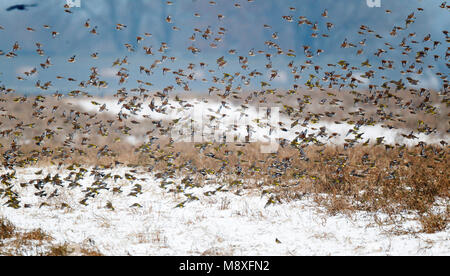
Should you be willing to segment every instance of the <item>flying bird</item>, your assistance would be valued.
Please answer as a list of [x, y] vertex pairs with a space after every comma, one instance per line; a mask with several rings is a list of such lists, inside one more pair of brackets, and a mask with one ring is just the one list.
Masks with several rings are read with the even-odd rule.
[[38, 5], [36, 4], [17, 4], [12, 6], [11, 6], [6, 9], [6, 11], [19, 10], [27, 10], [27, 8], [31, 7], [35, 7]]

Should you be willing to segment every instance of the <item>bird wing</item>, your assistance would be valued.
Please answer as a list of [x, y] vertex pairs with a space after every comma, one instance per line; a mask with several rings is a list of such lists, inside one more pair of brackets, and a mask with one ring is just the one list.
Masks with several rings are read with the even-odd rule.
[[15, 5], [8, 7], [6, 10], [6, 11], [10, 11], [18, 8], [19, 5]]
[[19, 4], [11, 6], [6, 9], [6, 11], [10, 11], [15, 9], [22, 10], [26, 10], [27, 7], [35, 7], [39, 5], [35, 3], [33, 4]]

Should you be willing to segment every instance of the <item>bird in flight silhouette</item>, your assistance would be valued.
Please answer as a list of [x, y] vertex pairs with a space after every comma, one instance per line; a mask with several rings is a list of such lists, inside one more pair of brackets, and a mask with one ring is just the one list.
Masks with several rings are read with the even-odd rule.
[[19, 10], [27, 10], [27, 8], [31, 7], [35, 7], [38, 5], [36, 4], [19, 4], [11, 6], [6, 9], [7, 11], [11, 11], [16, 9]]

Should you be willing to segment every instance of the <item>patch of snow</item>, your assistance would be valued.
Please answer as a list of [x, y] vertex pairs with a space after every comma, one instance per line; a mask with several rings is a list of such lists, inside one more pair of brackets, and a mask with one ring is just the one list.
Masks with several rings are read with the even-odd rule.
[[[251, 106], [247, 108], [231, 104], [222, 105], [221, 103], [213, 101], [206, 102], [199, 99], [192, 100], [193, 107], [185, 108], [171, 99], [168, 104], [176, 108], [167, 107], [163, 113], [153, 110], [147, 105], [142, 105], [141, 109], [133, 114], [123, 107], [124, 102], [119, 104], [117, 100], [109, 99], [97, 99], [101, 105], [105, 104], [108, 112], [116, 116], [121, 111], [129, 114], [133, 119], [143, 121], [147, 119], [169, 121], [180, 119], [171, 129], [174, 141], [209, 142], [220, 140], [226, 134], [228, 142], [234, 141], [235, 136], [240, 142], [244, 142], [248, 132], [247, 126], [250, 126], [250, 142], [260, 141], [265, 142], [282, 138], [291, 141], [301, 132], [306, 132], [307, 135], [320, 133], [320, 128], [325, 127], [325, 135], [317, 139], [322, 143], [341, 144], [345, 143], [345, 139], [352, 139], [356, 136], [349, 132], [355, 126], [345, 123], [337, 124], [323, 120], [317, 123], [309, 122], [307, 127], [302, 127], [301, 119], [296, 126], [291, 128], [293, 121], [283, 114], [267, 116], [266, 108]], [[379, 137], [384, 137], [383, 143], [392, 145], [396, 143], [410, 145], [414, 145], [421, 141], [432, 144], [438, 144], [441, 140], [450, 141], [447, 134], [440, 135], [435, 133], [427, 134], [414, 132], [418, 139], [408, 139], [402, 136], [410, 134], [410, 130], [398, 128], [386, 128], [378, 124], [373, 126], [361, 126], [358, 132], [363, 133], [359, 142], [363, 142], [370, 138], [370, 143], [374, 143]], [[90, 100], [76, 100], [75, 104], [90, 112], [98, 111], [99, 106], [92, 104]], [[145, 140], [135, 136], [131, 143], [136, 144]], [[190, 129], [195, 129], [197, 137], [201, 139], [191, 137]], [[276, 113], [277, 108], [271, 108], [271, 114]], [[337, 133], [336, 137], [327, 138], [332, 133]], [[284, 130], [279, 126], [278, 121], [284, 124]], [[157, 99], [155, 105], [159, 106], [161, 102]], [[181, 129], [184, 134], [179, 134]]]
[[[150, 172], [138, 172], [134, 183], [124, 180], [111, 180], [108, 184], [109, 190], [101, 190], [97, 197], [88, 199], [88, 206], [81, 205], [79, 201], [84, 197], [84, 190], [96, 180], [87, 174], [80, 182], [83, 187], [67, 188], [67, 181], [62, 188], [48, 183], [44, 188], [49, 194], [57, 187], [59, 195], [51, 199], [41, 198], [35, 195], [36, 189], [31, 185], [24, 187], [15, 184], [15, 189], [20, 195], [22, 204], [31, 204], [30, 208], [13, 209], [2, 205], [0, 209], [0, 215], [5, 217], [18, 227], [25, 229], [41, 228], [61, 243], [82, 244], [88, 240], [104, 255], [191, 255], [212, 254], [237, 255], [450, 255], [449, 229], [435, 234], [405, 235], [390, 235], [374, 223], [372, 216], [363, 212], [357, 212], [350, 217], [342, 215], [329, 216], [310, 199], [306, 198], [297, 201], [265, 207], [268, 198], [256, 196], [250, 193], [240, 196], [230, 192], [221, 192], [211, 196], [204, 196], [204, 192], [214, 189], [214, 185], [191, 189], [201, 200], [189, 202], [184, 208], [173, 208], [182, 200], [181, 196], [168, 193], [160, 187], [158, 182]], [[15, 182], [19, 183], [26, 182], [37, 177], [34, 173], [40, 168], [18, 169]], [[51, 167], [44, 169], [43, 175], [59, 173], [63, 178], [69, 174]], [[142, 193], [136, 197], [128, 195], [136, 183], [142, 184]], [[122, 167], [103, 172], [124, 176], [128, 169]], [[112, 187], [121, 187], [122, 193], [115, 195], [112, 191]], [[72, 208], [61, 210], [59, 206], [64, 202]], [[114, 210], [105, 208], [106, 202], [111, 202]], [[129, 207], [137, 202], [143, 207]], [[46, 202], [50, 205], [39, 208], [42, 202]], [[281, 243], [274, 242], [277, 238]]]

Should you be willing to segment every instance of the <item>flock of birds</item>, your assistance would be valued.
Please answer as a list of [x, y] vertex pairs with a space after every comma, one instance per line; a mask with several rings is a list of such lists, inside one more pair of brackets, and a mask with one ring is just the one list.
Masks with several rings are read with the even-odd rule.
[[[321, 120], [330, 120], [337, 124], [347, 124], [353, 126], [345, 138], [344, 148], [370, 144], [370, 139], [365, 139], [361, 127], [380, 124], [388, 128], [399, 128], [394, 125], [405, 123], [408, 115], [399, 116], [398, 110], [414, 116], [419, 114], [430, 121], [448, 126], [448, 114], [444, 115], [445, 121], [433, 120], [449, 107], [447, 72], [436, 72], [435, 63], [445, 62], [448, 70], [450, 53], [448, 46], [450, 39], [448, 30], [442, 30], [442, 37], [417, 37], [411, 26], [424, 10], [418, 7], [400, 23], [394, 26], [388, 36], [402, 38], [397, 46], [387, 42], [373, 53], [367, 52], [368, 44], [383, 42], [384, 37], [368, 26], [362, 24], [358, 31], [359, 41], [343, 38], [340, 48], [355, 52], [355, 56], [368, 56], [361, 64], [353, 64], [342, 59], [327, 65], [328, 69], [314, 63], [315, 57], [326, 54], [325, 50], [308, 45], [300, 45], [300, 51], [284, 48], [278, 43], [279, 33], [266, 24], [260, 29], [272, 32], [271, 39], [265, 42], [265, 50], [250, 49], [246, 54], [230, 48], [226, 56], [237, 56], [241, 72], [224, 72], [229, 61], [224, 55], [216, 60], [216, 64], [210, 65], [199, 60], [198, 64], [191, 63], [185, 68], [174, 69], [177, 58], [169, 56], [170, 44], [161, 41], [159, 48], [145, 45], [145, 41], [152, 33], [144, 33], [123, 46], [131, 53], [142, 51], [148, 58], [146, 65], [139, 65], [138, 87], [128, 88], [130, 74], [128, 56], [117, 58], [111, 66], [119, 68], [116, 75], [120, 88], [114, 94], [121, 111], [106, 118], [101, 117], [109, 109], [89, 93], [90, 88], [107, 88], [108, 82], [101, 79], [98, 68], [92, 66], [88, 79], [79, 83], [79, 90], [49, 93], [52, 89], [52, 82], [36, 81], [35, 88], [42, 90], [42, 94], [24, 96], [3, 84], [0, 88], [1, 113], [0, 130], [3, 172], [1, 176], [0, 194], [6, 206], [17, 208], [30, 206], [21, 202], [17, 187], [16, 169], [37, 164], [44, 158], [50, 158], [53, 165], [66, 169], [67, 176], [49, 173], [45, 177], [42, 170], [35, 172], [36, 178], [20, 184], [21, 187], [35, 187], [37, 196], [47, 200], [56, 196], [61, 189], [81, 187], [80, 182], [88, 175], [94, 177], [93, 183], [84, 189], [85, 197], [78, 203], [86, 205], [103, 190], [122, 193], [120, 186], [112, 187], [108, 182], [129, 181], [134, 186], [128, 196], [139, 196], [146, 181], [137, 174], [141, 167], [131, 165], [127, 173], [120, 175], [106, 170], [124, 166], [110, 143], [97, 144], [98, 137], [112, 137], [112, 143], [120, 143], [120, 137], [130, 135], [135, 128], [143, 128], [147, 121], [150, 126], [146, 133], [147, 141], [135, 148], [135, 154], [143, 154], [149, 159], [145, 171], [153, 173], [168, 192], [183, 193], [187, 199], [176, 206], [180, 207], [199, 197], [189, 192], [189, 188], [201, 185], [197, 182], [198, 176], [218, 180], [225, 175], [236, 177], [231, 182], [205, 193], [207, 196], [242, 184], [246, 176], [265, 173], [276, 185], [288, 171], [294, 171], [293, 180], [300, 181], [309, 175], [307, 170], [293, 165], [295, 159], [313, 163], [305, 151], [308, 146], [317, 146], [320, 153], [329, 145], [323, 140], [329, 140], [340, 134], [330, 133], [323, 126], [317, 132], [297, 131], [295, 140], [280, 139], [280, 146], [294, 148], [297, 154], [288, 158], [278, 158], [276, 154], [266, 154], [264, 160], [252, 160], [246, 153], [247, 142], [230, 145], [222, 141], [196, 143], [197, 156], [185, 157], [183, 151], [174, 151], [176, 143], [167, 133], [182, 121], [175, 119], [166, 122], [144, 115], [144, 121], [138, 121], [134, 118], [147, 106], [154, 112], [165, 114], [171, 109], [188, 109], [193, 107], [192, 102], [172, 93], [179, 90], [190, 93], [190, 83], [198, 80], [193, 69], [204, 68], [213, 75], [211, 79], [202, 78], [202, 82], [211, 83], [206, 101], [219, 103], [219, 110], [215, 111], [209, 122], [224, 119], [231, 102], [238, 102], [244, 115], [250, 105], [281, 105], [281, 114], [291, 120], [291, 125], [281, 122], [274, 126], [286, 131], [302, 127], [312, 127]], [[294, 23], [310, 32], [313, 39], [329, 39], [338, 24], [331, 22], [329, 12], [325, 9], [321, 14], [322, 22], [313, 22], [306, 16], [296, 14], [296, 8], [288, 7], [282, 19], [286, 24]], [[197, 39], [208, 41], [209, 47], [215, 48], [226, 39], [227, 27], [194, 28], [192, 36], [186, 38], [188, 54], [201, 55], [202, 49], [194, 45]], [[446, 162], [448, 129], [437, 147], [429, 147], [425, 141], [418, 141], [416, 145], [421, 149], [420, 157], [425, 158], [432, 152], [436, 162]], [[438, 127], [421, 118], [411, 132], [403, 134], [404, 139], [417, 140], [420, 133], [427, 135], [436, 134]], [[112, 160], [109, 165], [99, 165], [90, 168], [70, 160], [76, 155], [86, 155], [88, 151], [95, 151], [97, 160]], [[442, 84], [438, 92], [421, 86], [419, 78], [425, 70], [432, 70]], [[90, 98], [90, 102], [98, 108], [98, 112], [84, 112], [62, 103], [70, 99]], [[159, 91], [153, 91], [149, 79], [155, 71], [161, 71], [166, 79], [173, 75], [173, 82]], [[53, 65], [50, 57], [44, 57], [44, 61], [17, 78], [23, 82]], [[282, 69], [291, 73], [294, 81], [290, 89], [277, 89], [274, 83]], [[399, 159], [409, 148], [403, 144], [383, 144], [384, 137], [378, 137], [373, 145], [385, 150], [400, 149]], [[347, 108], [340, 97], [345, 94], [352, 96], [353, 106], [349, 117], [334, 119], [338, 112], [345, 113]], [[353, 171], [351, 176], [363, 178], [377, 158], [365, 155], [361, 163], [368, 166], [367, 170]], [[0, 51], [0, 58], [15, 58], [20, 54], [21, 44], [17, 40], [7, 52]], [[272, 61], [278, 56], [287, 56], [293, 60], [285, 68], [274, 68]], [[267, 61], [264, 68], [252, 68], [249, 60], [256, 55], [264, 56]], [[86, 28], [90, 34], [101, 36], [100, 28], [88, 19], [81, 28]], [[315, 99], [308, 94], [324, 95], [317, 103], [322, 109], [318, 112], [306, 111]], [[268, 72], [269, 80], [260, 80], [257, 91], [247, 92], [252, 80], [262, 78]], [[198, 158], [219, 164], [217, 169], [209, 168], [188, 158]], [[10, 6], [6, 11], [21, 12], [38, 5], [20, 5]], [[101, 26], [120, 32], [127, 32], [128, 25], [118, 22], [113, 26]], [[11, 108], [15, 105], [31, 104], [31, 110], [17, 114]], [[337, 157], [337, 172], [344, 167], [348, 159], [343, 153]], [[35, 148], [27, 153], [23, 152], [25, 138], [30, 137]], [[45, 46], [36, 41], [36, 55], [45, 56]], [[165, 24], [170, 24], [172, 31], [178, 31], [172, 16], [167, 15]], [[55, 40], [60, 33], [53, 26], [45, 25]], [[364, 80], [382, 80], [379, 84], [373, 82], [363, 89], [358, 89]], [[398, 80], [389, 79], [389, 75], [398, 69], [403, 77]], [[66, 4], [63, 11], [72, 17], [75, 12]], [[439, 5], [443, 12], [448, 12], [450, 7], [444, 2]], [[77, 82], [74, 78], [54, 76], [72, 83]], [[399, 54], [403, 59], [399, 62], [388, 58]], [[73, 64], [78, 59], [74, 54], [66, 61]], [[231, 156], [237, 158], [236, 165], [230, 166]], [[91, 58], [98, 59], [102, 53], [91, 53]], [[276, 197], [270, 196], [268, 204], [276, 203]], [[31, 32], [37, 32], [37, 26], [26, 28]], [[113, 204], [109, 201], [105, 207], [114, 210]], [[243, 8], [239, 3], [233, 3], [235, 9]], [[444, 57], [436, 54], [446, 48]], [[306, 59], [303, 63], [298, 57], [303, 54]], [[218, 13], [218, 23], [225, 15]], [[386, 177], [396, 177], [390, 170]], [[370, 107], [377, 110], [368, 116]], [[173, 1], [166, 1], [167, 5], [175, 5]], [[59, 146], [57, 137], [63, 138]], [[209, 1], [209, 5], [215, 5], [215, 1]], [[358, 76], [352, 72], [364, 72]], [[386, 10], [387, 16], [393, 11]], [[195, 12], [194, 17], [202, 16]], [[399, 164], [394, 162], [393, 169]]]

